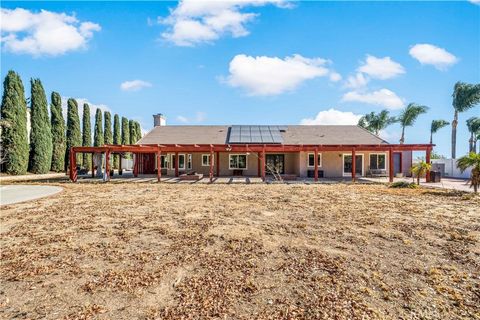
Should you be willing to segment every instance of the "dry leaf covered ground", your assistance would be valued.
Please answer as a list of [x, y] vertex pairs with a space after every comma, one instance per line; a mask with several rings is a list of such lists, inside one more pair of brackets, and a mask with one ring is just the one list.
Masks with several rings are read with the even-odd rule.
[[0, 214], [0, 314], [3, 318], [98, 319], [358, 319], [480, 319], [480, 197], [437, 190], [390, 189], [381, 185], [195, 185], [149, 184], [66, 184], [63, 192], [50, 198], [3, 207]]

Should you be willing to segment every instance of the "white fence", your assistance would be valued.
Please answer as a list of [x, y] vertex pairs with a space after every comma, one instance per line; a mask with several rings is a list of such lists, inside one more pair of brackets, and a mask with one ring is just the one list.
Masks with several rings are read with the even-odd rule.
[[456, 164], [457, 159], [433, 159], [431, 160], [432, 166], [432, 170], [435, 171], [440, 171], [442, 175], [442, 177], [461, 178], [470, 178], [471, 172], [471, 168], [469, 168], [462, 173], [460, 171], [457, 167]]

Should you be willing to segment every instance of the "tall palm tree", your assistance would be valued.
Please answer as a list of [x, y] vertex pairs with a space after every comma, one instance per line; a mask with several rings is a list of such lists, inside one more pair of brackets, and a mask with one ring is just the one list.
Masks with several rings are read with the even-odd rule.
[[400, 141], [400, 144], [403, 144], [405, 140], [405, 128], [408, 126], [412, 126], [415, 122], [419, 115], [427, 112], [428, 108], [428, 107], [414, 103], [409, 103], [406, 108], [402, 110], [402, 111], [397, 119], [400, 124], [401, 124], [402, 128], [402, 133]]
[[430, 144], [433, 144], [433, 134], [437, 132], [440, 129], [450, 124], [448, 122], [444, 120], [432, 120], [431, 127]]
[[452, 103], [454, 110], [454, 118], [452, 122], [452, 132], [451, 143], [452, 151], [451, 155], [454, 160], [456, 156], [456, 137], [458, 121], [458, 114], [467, 110], [471, 108], [480, 102], [480, 84], [473, 85], [462, 82], [457, 82], [454, 87], [454, 91], [452, 95], [453, 99]]
[[467, 168], [472, 167], [470, 181], [475, 193], [477, 193], [480, 185], [480, 153], [470, 152], [469, 154], [460, 158], [457, 162], [457, 167], [461, 170], [462, 174]]
[[364, 128], [378, 136], [380, 131], [384, 129], [389, 125], [397, 121], [396, 120], [395, 117], [389, 117], [389, 111], [383, 110], [377, 114], [375, 112], [371, 112], [363, 116], [359, 120], [358, 125]]
[[469, 141], [469, 152], [476, 152], [477, 135], [480, 134], [480, 118], [478, 117], [472, 117], [468, 119], [467, 118], [466, 124], [467, 122], [467, 127], [471, 135]]

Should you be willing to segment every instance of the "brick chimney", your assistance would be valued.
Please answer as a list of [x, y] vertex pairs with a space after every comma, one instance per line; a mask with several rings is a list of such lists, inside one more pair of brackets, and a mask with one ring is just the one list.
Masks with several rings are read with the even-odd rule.
[[161, 126], [165, 126], [166, 124], [166, 119], [163, 114], [159, 113], [153, 115], [154, 121], [154, 127]]

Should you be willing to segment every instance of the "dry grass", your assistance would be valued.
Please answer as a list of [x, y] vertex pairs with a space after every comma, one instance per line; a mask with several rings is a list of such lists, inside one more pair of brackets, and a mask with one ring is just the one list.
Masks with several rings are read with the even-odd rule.
[[59, 195], [33, 202], [3, 207], [0, 214], [0, 315], [5, 318], [90, 319], [332, 319], [372, 318], [385, 319], [480, 319], [480, 198], [460, 193], [406, 189], [390, 189], [380, 185], [204, 185], [134, 184], [64, 184], [65, 191]]

